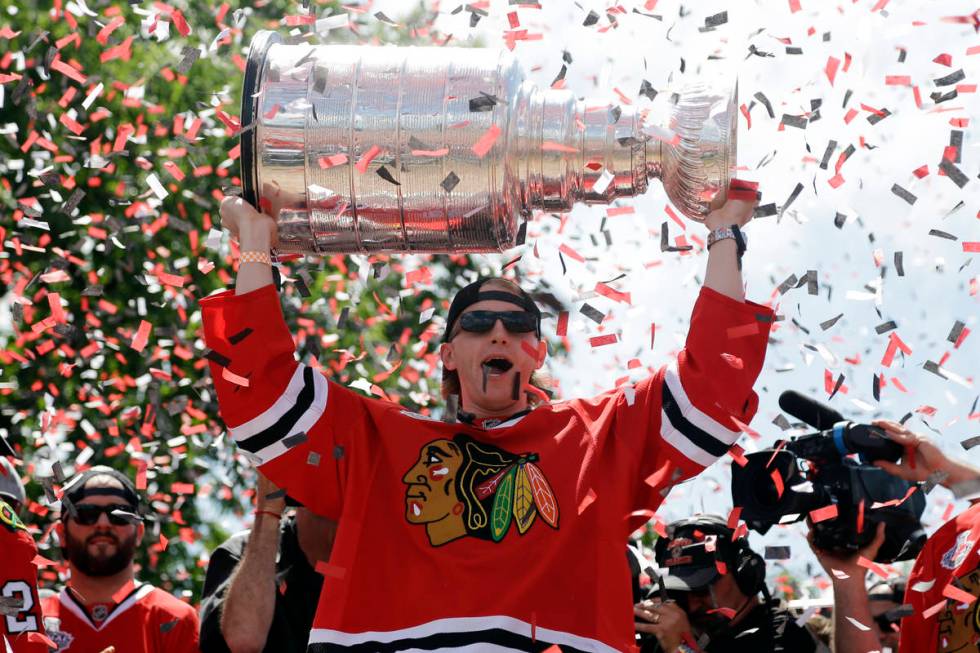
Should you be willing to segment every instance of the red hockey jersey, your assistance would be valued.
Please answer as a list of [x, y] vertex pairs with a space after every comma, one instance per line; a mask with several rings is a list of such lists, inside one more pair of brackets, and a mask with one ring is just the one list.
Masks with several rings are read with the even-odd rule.
[[36, 544], [27, 529], [7, 503], [0, 499], [0, 594], [0, 619], [2, 623], [0, 630], [0, 651], [7, 651], [6, 644], [15, 653], [48, 653], [48, 648], [45, 638], [37, 589], [37, 567], [34, 561], [37, 554]]
[[109, 646], [114, 646], [117, 653], [136, 651], [143, 653], [198, 653], [199, 621], [194, 608], [151, 584], [137, 584], [126, 597], [97, 621], [87, 612], [85, 607], [67, 587], [58, 594], [46, 597], [42, 601], [45, 624], [49, 636], [58, 647], [54, 653], [100, 653]]
[[909, 577], [904, 601], [913, 607], [914, 613], [902, 620], [899, 653], [934, 653], [942, 651], [976, 651], [980, 639], [980, 571], [980, 503], [974, 505], [942, 526], [930, 537], [917, 558]]
[[310, 367], [298, 363], [275, 288], [270, 285], [239, 296], [230, 291], [202, 299], [204, 331], [222, 415], [235, 441], [273, 482], [315, 512], [340, 521], [330, 560], [317, 568], [326, 576], [308, 650], [542, 650], [555, 643], [564, 651], [627, 651], [634, 642], [629, 570], [624, 548], [628, 535], [648, 520], [671, 485], [694, 475], [726, 453], [741, 432], [733, 418], [748, 424], [758, 406], [753, 384], [763, 363], [773, 311], [763, 306], [736, 301], [704, 288], [695, 306], [686, 347], [673, 364], [649, 378], [593, 398], [541, 405], [520, 417], [479, 426], [435, 421], [335, 384]]

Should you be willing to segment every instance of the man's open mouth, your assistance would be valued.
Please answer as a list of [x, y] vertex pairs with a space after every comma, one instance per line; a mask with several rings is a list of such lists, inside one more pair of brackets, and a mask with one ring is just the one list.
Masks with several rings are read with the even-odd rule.
[[502, 375], [510, 370], [513, 366], [513, 362], [501, 357], [491, 357], [482, 361], [482, 366], [485, 375], [492, 376], [497, 376]]

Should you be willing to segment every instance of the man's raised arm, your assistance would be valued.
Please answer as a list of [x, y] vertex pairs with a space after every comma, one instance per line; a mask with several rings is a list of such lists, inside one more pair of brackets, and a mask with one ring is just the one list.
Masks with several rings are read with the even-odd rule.
[[239, 197], [227, 197], [222, 201], [220, 212], [222, 225], [230, 231], [233, 237], [238, 237], [242, 258], [236, 280], [235, 295], [241, 295], [273, 283], [270, 252], [277, 243], [277, 227], [273, 218], [257, 211], [250, 205]]

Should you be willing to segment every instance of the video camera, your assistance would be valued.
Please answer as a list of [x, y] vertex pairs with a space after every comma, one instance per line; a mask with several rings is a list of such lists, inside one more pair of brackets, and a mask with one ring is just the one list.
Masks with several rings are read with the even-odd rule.
[[779, 404], [784, 411], [815, 428], [816, 432], [777, 442], [775, 447], [747, 455], [745, 466], [733, 465], [732, 494], [734, 506], [742, 508], [741, 517], [750, 528], [764, 534], [775, 524], [799, 521], [815, 510], [834, 504], [837, 508], [837, 517], [813, 523], [814, 541], [820, 549], [853, 552], [872, 542], [879, 522], [885, 522], [885, 539], [875, 558], [878, 563], [915, 558], [927, 537], [919, 521], [925, 506], [925, 495], [919, 488], [870, 464], [877, 460], [896, 461], [904, 455], [904, 448], [891, 440], [878, 427], [846, 421], [836, 410], [794, 391], [781, 393]]

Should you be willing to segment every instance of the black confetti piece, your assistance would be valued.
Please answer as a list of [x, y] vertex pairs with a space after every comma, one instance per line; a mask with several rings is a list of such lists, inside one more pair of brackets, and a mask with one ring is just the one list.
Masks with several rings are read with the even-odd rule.
[[311, 296], [310, 286], [312, 285], [312, 279], [306, 270], [300, 270], [298, 274], [298, 279], [294, 282], [297, 289], [301, 296], [305, 298]]
[[781, 121], [784, 125], [801, 129], [805, 129], [808, 121], [806, 117], [801, 115], [800, 116], [788, 114], [783, 114]]
[[943, 171], [949, 179], [955, 183], [959, 188], [963, 188], [969, 180], [967, 176], [952, 162], [944, 157], [939, 165], [939, 169]]
[[377, 11], [373, 16], [380, 22], [387, 24], [391, 26], [398, 27], [398, 23], [394, 21], [381, 11]]
[[966, 326], [964, 322], [957, 320], [954, 324], [948, 336], [947, 337], [947, 341], [954, 344], [958, 341], [965, 327]]
[[456, 187], [460, 181], [460, 179], [454, 172], [450, 172], [440, 184], [440, 185], [447, 193], [452, 191]]
[[344, 307], [341, 312], [338, 318], [337, 327], [338, 330], [344, 330], [347, 324], [349, 316], [350, 311], [350, 307]]
[[787, 55], [802, 55], [804, 50], [800, 47], [792, 46], [788, 46], [784, 49]]
[[763, 205], [757, 206], [754, 212], [753, 216], [754, 218], [767, 217], [778, 214], [778, 210], [775, 203], [770, 203]]
[[512, 388], [512, 400], [518, 401], [520, 397], [521, 383], [521, 376], [520, 372], [515, 372]]
[[945, 380], [948, 379], [942, 373], [939, 366], [936, 362], [929, 360], [924, 363], [923, 366], [924, 369], [936, 375]]
[[897, 323], [893, 320], [891, 320], [876, 326], [875, 330], [878, 335], [884, 334], [897, 328]]
[[845, 376], [842, 372], [838, 377], [835, 383], [833, 390], [828, 398], [828, 400], [832, 399], [836, 394], [842, 385], [845, 379]]
[[716, 14], [705, 18], [705, 26], [710, 27], [715, 27], [724, 24], [728, 22], [728, 16], [727, 11], [723, 11]]
[[872, 392], [873, 396], [876, 401], [880, 402], [880, 377], [876, 373], [873, 377], [873, 385]]
[[933, 80], [936, 86], [947, 86], [956, 83], [965, 79], [965, 75], [964, 70], [960, 69], [945, 76]]
[[519, 226], [517, 234], [515, 240], [515, 245], [518, 246], [524, 245], [526, 241], [527, 231], [527, 220], [521, 222]]
[[791, 547], [783, 545], [779, 546], [766, 545], [765, 548], [764, 558], [768, 560], [786, 560], [791, 559]]
[[567, 267], [563, 256], [561, 252], [559, 252], [559, 259], [562, 267], [562, 271], [563, 277], [567, 272]]
[[935, 104], [940, 104], [947, 101], [954, 99], [958, 96], [958, 92], [954, 87], [954, 89], [945, 93], [936, 92], [930, 93], [930, 99], [932, 99]]
[[95, 297], [102, 296], [103, 292], [103, 287], [100, 285], [90, 285], [85, 288], [82, 292], [83, 296], [91, 297]]
[[167, 633], [173, 629], [179, 622], [179, 620], [174, 620], [172, 621], [166, 622], [160, 625], [160, 629], [161, 633]]
[[837, 146], [837, 140], [830, 140], [826, 148], [819, 166], [821, 169], [826, 170], [828, 167], [829, 160], [833, 152]]
[[284, 438], [281, 440], [288, 450], [304, 443], [308, 440], [307, 433], [302, 431]]
[[386, 166], [383, 165], [378, 168], [377, 173], [381, 178], [390, 183], [394, 185], [400, 186], [401, 184], [393, 177], [391, 173]]
[[951, 130], [949, 145], [955, 148], [955, 156], [953, 159], [953, 163], [961, 163], [961, 156], [963, 141], [963, 130]]
[[896, 195], [905, 201], [910, 205], [914, 205], [917, 199], [917, 197], [913, 194], [896, 183], [892, 185], [891, 191]]
[[339, 460], [343, 458], [345, 454], [345, 448], [341, 445], [335, 445], [333, 448], [333, 457], [335, 460]]
[[229, 342], [233, 345], [237, 345], [252, 333], [253, 333], [253, 328], [247, 327], [229, 337]]
[[409, 145], [410, 149], [415, 150], [422, 150], [431, 151], [437, 149], [431, 145], [427, 143], [422, 141], [414, 136], [410, 136], [409, 141]]
[[785, 281], [781, 283], [777, 289], [780, 295], [784, 294], [790, 289], [797, 286], [798, 279], [795, 274], [791, 274]]
[[484, 393], [486, 392], [488, 379], [490, 372], [490, 366], [486, 364], [481, 365], [482, 373], [482, 389]]
[[886, 108], [882, 108], [880, 112], [868, 114], [867, 119], [868, 123], [872, 125], [876, 125], [877, 123], [891, 115], [891, 112]]
[[200, 55], [200, 52], [198, 48], [187, 46], [182, 47], [182, 58], [178, 65], [178, 72], [183, 75], [187, 74]]
[[590, 10], [583, 23], [583, 26], [589, 27], [598, 23], [600, 17], [598, 13], [593, 10]]
[[853, 92], [850, 88], [845, 93], [844, 98], [842, 104], [842, 108], [847, 106], [849, 100], [852, 96]]
[[966, 451], [976, 446], [980, 445], [980, 436], [974, 436], [964, 440], [960, 444]]
[[266, 495], [264, 499], [269, 500], [284, 499], [287, 493], [285, 489], [280, 488]]
[[955, 241], [959, 239], [956, 236], [941, 230], [935, 229], [930, 229], [928, 235]]
[[776, 425], [785, 431], [792, 427], [792, 425], [789, 421], [784, 415], [780, 413], [773, 419], [772, 423]]
[[834, 219], [834, 224], [838, 229], [842, 229], [846, 222], [847, 217], [844, 213], [837, 212]]
[[766, 109], [770, 118], [776, 118], [771, 104], [767, 97], [761, 92], [757, 92], [753, 97], [761, 103]]
[[894, 253], [894, 263], [897, 273], [900, 277], [904, 276], [903, 258], [903, 254], [900, 250]]
[[498, 99], [494, 96], [489, 94], [484, 93], [479, 97], [469, 99], [469, 110], [472, 112], [485, 112], [492, 111], [494, 106], [498, 103]]
[[314, 451], [309, 451], [307, 457], [306, 464], [312, 466], [319, 466], [321, 458], [320, 454]]
[[844, 314], [842, 313], [832, 318], [820, 323], [820, 328], [825, 331], [832, 327], [842, 318]]
[[808, 294], [814, 296], [818, 294], [818, 272], [815, 270], [808, 270], [804, 278], [806, 278]]
[[563, 64], [559, 72], [556, 76], [551, 82], [550, 86], [554, 87], [556, 83], [560, 82], [560, 81], [564, 80], [567, 73], [567, 65]]
[[606, 315], [586, 302], [580, 309], [581, 313], [598, 324], [601, 324]]
[[898, 63], [904, 63], [906, 59], [907, 54], [907, 50], [904, 48], [900, 48], [899, 51]]
[[650, 101], [654, 100], [658, 92], [651, 84], [648, 80], [642, 80], [640, 88], [638, 94], [647, 97]]
[[222, 367], [227, 367], [231, 364], [231, 359], [208, 348], [203, 355], [205, 359], [209, 360]]
[[788, 198], [779, 211], [779, 215], [781, 216], [797, 198], [803, 189], [804, 188], [803, 184], [798, 182], [796, 186]]

